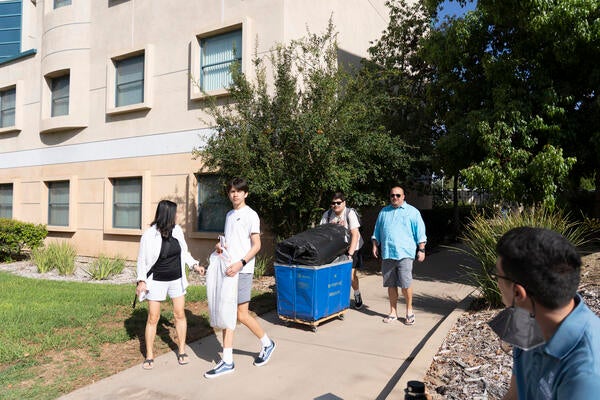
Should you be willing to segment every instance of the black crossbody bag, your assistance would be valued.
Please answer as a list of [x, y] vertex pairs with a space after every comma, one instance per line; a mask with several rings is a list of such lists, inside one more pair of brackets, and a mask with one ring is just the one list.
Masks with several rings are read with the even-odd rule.
[[[150, 278], [148, 277], [153, 273], [156, 266], [162, 258], [165, 258], [166, 253], [168, 250], [170, 245], [168, 239], [166, 243], [168, 245], [164, 246], [165, 242], [164, 240], [161, 245], [161, 250], [158, 258], [154, 265], [153, 265], [147, 273], [146, 278]], [[138, 294], [134, 294], [134, 298], [132, 306], [134, 310], [137, 303], [138, 296], [136, 295]]]

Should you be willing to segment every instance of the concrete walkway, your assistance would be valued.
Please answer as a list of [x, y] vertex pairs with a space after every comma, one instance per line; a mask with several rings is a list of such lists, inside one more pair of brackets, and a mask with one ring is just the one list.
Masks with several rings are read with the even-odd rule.
[[[342, 399], [402, 399], [407, 380], [421, 380], [449, 329], [454, 323], [473, 288], [465, 284], [463, 270], [458, 266], [473, 263], [466, 256], [445, 250], [429, 255], [424, 263], [415, 263], [413, 288], [416, 325], [406, 327], [403, 323], [385, 324], [381, 322], [389, 309], [387, 294], [380, 275], [362, 275], [360, 282], [365, 307], [360, 310], [348, 309], [343, 320], [337, 318], [323, 323], [315, 333], [306, 325], [293, 324], [286, 326], [274, 311], [260, 316], [261, 324], [276, 343], [277, 347], [269, 364], [259, 368], [252, 363], [260, 348], [260, 342], [241, 324], [236, 331], [234, 358], [236, 368], [235, 373], [211, 380], [205, 379], [202, 374], [220, 360], [221, 334], [207, 337], [189, 345], [190, 364], [183, 366], [178, 365], [175, 354], [169, 353], [156, 358], [154, 369], [150, 371], [143, 370], [140, 365], [63, 396], [64, 400], [91, 399], [309, 399], [327, 400]], [[403, 316], [405, 304], [399, 304], [399, 314]]]

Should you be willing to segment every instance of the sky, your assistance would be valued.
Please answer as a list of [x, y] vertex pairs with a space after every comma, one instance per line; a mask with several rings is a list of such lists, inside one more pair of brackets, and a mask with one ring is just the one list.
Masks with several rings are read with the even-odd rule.
[[442, 5], [443, 9], [439, 15], [440, 21], [443, 20], [446, 15], [461, 15], [468, 11], [473, 10], [476, 5], [476, 1], [470, 2], [466, 4], [465, 8], [461, 8], [459, 4], [455, 1], [445, 0]]

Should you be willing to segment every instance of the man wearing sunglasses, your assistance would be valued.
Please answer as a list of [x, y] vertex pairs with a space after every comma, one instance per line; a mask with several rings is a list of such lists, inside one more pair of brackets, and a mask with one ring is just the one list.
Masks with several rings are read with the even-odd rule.
[[360, 223], [357, 212], [354, 209], [346, 207], [345, 195], [341, 192], [336, 192], [333, 196], [330, 209], [324, 213], [320, 222], [321, 225], [329, 223], [339, 224], [350, 230], [351, 240], [347, 255], [353, 260], [352, 269], [351, 284], [354, 291], [354, 297], [355, 301], [354, 306], [357, 309], [362, 308], [363, 304], [361, 294], [359, 288], [359, 282], [356, 270], [362, 268], [362, 259], [359, 251], [364, 243], [359, 231]]
[[399, 295], [398, 287], [400, 287], [406, 303], [406, 316], [403, 322], [407, 325], [412, 325], [416, 322], [412, 306], [412, 269], [415, 256], [420, 263], [425, 260], [425, 245], [427, 240], [424, 223], [419, 210], [405, 202], [405, 194], [403, 188], [396, 186], [390, 190], [390, 204], [381, 210], [377, 219], [372, 237], [372, 251], [375, 258], [382, 257], [382, 264], [383, 286], [388, 288], [390, 308], [388, 316], [382, 320], [386, 323], [398, 322], [397, 303]]
[[498, 258], [494, 275], [497, 280], [503, 303], [508, 307], [489, 323], [493, 330], [505, 341], [513, 345], [513, 369], [509, 390], [502, 399], [508, 400], [567, 399], [579, 400], [600, 398], [600, 319], [586, 305], [577, 291], [580, 279], [581, 259], [576, 249], [562, 235], [548, 229], [524, 227], [509, 230], [497, 243]]

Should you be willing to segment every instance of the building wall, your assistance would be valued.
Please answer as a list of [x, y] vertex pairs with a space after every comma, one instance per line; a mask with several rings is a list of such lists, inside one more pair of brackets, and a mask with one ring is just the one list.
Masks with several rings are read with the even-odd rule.
[[[369, 41], [376, 39], [387, 24], [383, 1], [353, 0], [212, 0], [200, 1], [178, 0], [105, 0], [101, 1], [73, 0], [72, 5], [54, 9], [52, 0], [23, 0], [22, 45], [36, 50], [34, 55], [0, 64], [0, 89], [15, 85], [17, 93], [15, 126], [0, 128], [0, 184], [13, 183], [13, 218], [38, 223], [48, 223], [48, 181], [70, 180], [69, 227], [49, 227], [49, 240], [70, 240], [81, 255], [119, 254], [131, 259], [135, 258], [142, 229], [125, 230], [111, 228], [111, 179], [129, 176], [143, 177], [142, 228], [151, 221], [157, 202], [165, 197], [179, 203], [179, 221], [184, 228], [193, 255], [202, 259], [212, 251], [217, 232], [195, 232], [198, 187], [194, 173], [202, 166], [201, 160], [192, 160], [192, 148], [202, 145], [202, 137], [211, 134], [209, 117], [205, 111], [204, 96], [190, 78], [198, 78], [199, 38], [235, 27], [242, 27], [242, 70], [253, 77], [251, 60], [255, 51], [262, 57], [276, 44], [306, 35], [307, 24], [312, 33], [323, 31], [331, 14], [338, 30], [341, 50], [357, 59], [365, 55]], [[119, 108], [114, 105], [114, 59], [143, 51], [145, 59], [144, 103]], [[51, 95], [49, 80], [66, 71], [70, 72], [69, 115], [50, 117]], [[266, 248], [272, 248], [273, 239], [267, 235], [263, 240]], [[215, 93], [227, 101], [226, 90]]]

